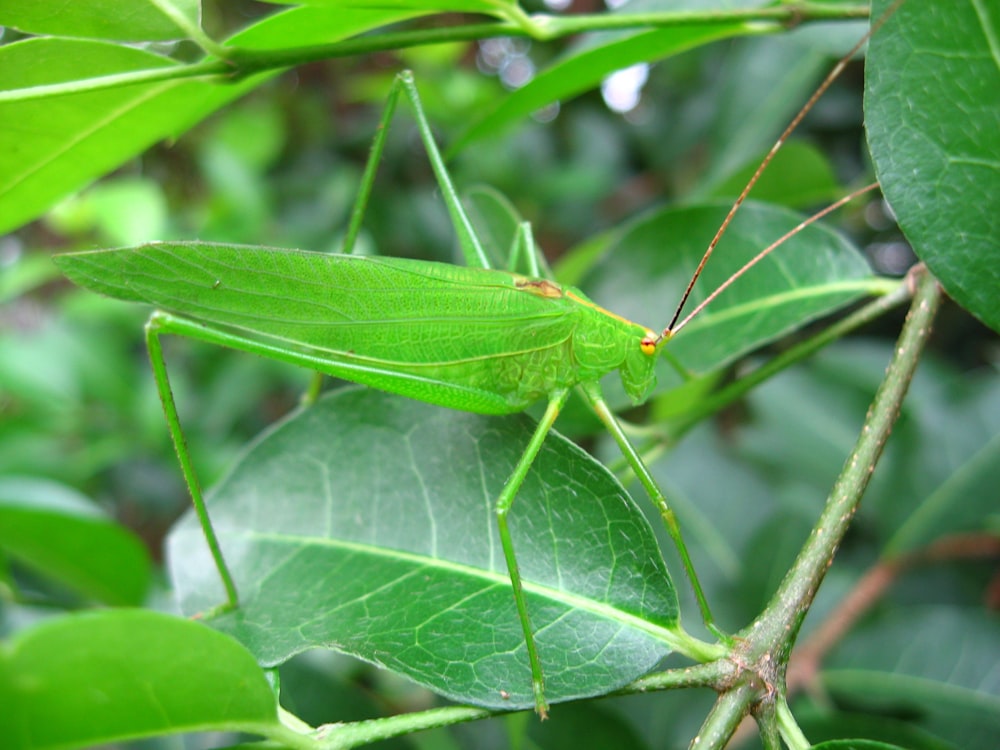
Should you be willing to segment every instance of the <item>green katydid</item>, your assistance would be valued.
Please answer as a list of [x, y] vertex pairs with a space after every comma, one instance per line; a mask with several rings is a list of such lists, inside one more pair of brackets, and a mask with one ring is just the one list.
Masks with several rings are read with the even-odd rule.
[[[618, 370], [626, 392], [636, 404], [645, 400], [655, 384], [654, 365], [665, 344], [691, 317], [676, 325], [681, 306], [670, 325], [659, 334], [598, 307], [581, 292], [542, 278], [529, 227], [522, 226], [512, 255], [528, 264], [529, 275], [491, 268], [441, 159], [409, 73], [400, 74], [389, 98], [340, 255], [192, 243], [159, 243], [140, 247], [66, 254], [56, 259], [66, 274], [80, 285], [118, 299], [148, 303], [157, 308], [147, 325], [147, 344], [167, 421], [199, 519], [227, 592], [228, 606], [238, 606], [238, 595], [210, 521], [185, 443], [170, 387], [160, 342], [161, 333], [181, 335], [279, 360], [433, 404], [485, 414], [513, 414], [544, 398], [548, 406], [496, 504], [497, 522], [529, 660], [535, 708], [542, 717], [547, 714], [542, 659], [536, 646], [507, 517], [533, 461], [574, 386], [579, 389], [612, 435], [658, 511], [679, 552], [707, 626], [725, 642], [726, 636], [717, 631], [672, 510], [605, 400], [598, 382], [602, 376]], [[400, 93], [409, 98], [468, 267], [392, 258], [351, 256], [389, 124]], [[701, 657], [723, 656], [726, 647], [703, 644]], [[728, 217], [703, 258], [703, 266], [727, 223]]]

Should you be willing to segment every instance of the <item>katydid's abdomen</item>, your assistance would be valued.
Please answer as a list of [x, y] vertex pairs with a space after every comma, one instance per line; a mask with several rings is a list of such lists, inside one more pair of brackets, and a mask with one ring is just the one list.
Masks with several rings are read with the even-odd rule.
[[310, 355], [311, 365], [326, 373], [438, 405], [490, 414], [514, 413], [554, 392], [620, 369], [629, 394], [640, 401], [653, 385], [653, 355], [641, 350], [641, 341], [652, 332], [599, 308], [575, 290], [504, 271], [464, 267], [395, 258], [376, 258], [200, 243], [159, 243], [133, 248], [76, 253], [59, 256], [56, 263], [78, 284], [118, 299], [148, 303], [165, 312], [193, 321], [220, 327], [247, 338]]

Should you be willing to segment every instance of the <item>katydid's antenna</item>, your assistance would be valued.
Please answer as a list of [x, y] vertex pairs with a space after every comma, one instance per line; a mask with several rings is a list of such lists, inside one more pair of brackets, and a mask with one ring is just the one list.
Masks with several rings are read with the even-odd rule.
[[678, 320], [698, 278], [732, 220], [749, 193], [783, 144], [854, 56], [905, 0], [895, 0], [859, 41], [841, 58], [775, 142], [735, 201], [704, 253], [687, 287], [669, 324], [657, 338], [657, 345], [670, 338], [682, 328], [704, 307], [743, 274], [791, 236], [861, 194], [877, 187], [877, 183], [873, 183], [852, 193], [807, 219], [761, 252], [716, 290], [678, 325]]

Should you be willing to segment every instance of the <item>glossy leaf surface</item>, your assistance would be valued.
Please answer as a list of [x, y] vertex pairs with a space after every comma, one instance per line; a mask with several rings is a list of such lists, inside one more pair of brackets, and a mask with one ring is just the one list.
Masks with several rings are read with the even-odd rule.
[[[38, 216], [65, 194], [78, 189], [165, 138], [175, 138], [216, 109], [237, 98], [280, 71], [271, 71], [237, 81], [181, 78], [37, 99], [0, 101], [0, 139], [17, 146], [0, 152], [0, 232], [8, 231]], [[177, 62], [145, 50], [102, 42], [54, 37], [40, 37], [0, 46], [0, 91], [23, 89], [141, 71], [154, 71], [179, 66]], [[415, 15], [413, 11], [387, 10], [334, 11], [308, 8], [274, 14], [232, 37], [228, 44], [259, 50], [282, 46], [293, 33], [301, 44], [328, 43]]]
[[[939, 3], [934, 0], [908, 0], [898, 9], [872, 41], [866, 85], [866, 121], [873, 160], [885, 195], [915, 252], [930, 268], [953, 298], [995, 330], [1000, 330], [1000, 210], [1000, 109], [996, 105], [1000, 81], [997, 41], [1000, 36], [1000, 13], [994, 3]], [[888, 0], [872, 3], [875, 17], [888, 5]]]
[[135, 42], [146, 41], [165, 41], [185, 38], [186, 34], [176, 19], [180, 19], [195, 27], [200, 21], [200, 3], [196, 0], [162, 0], [156, 3], [145, 0], [90, 0], [78, 3], [66, 3], [59, 0], [32, 0], [28, 2], [8, 2], [0, 6], [0, 25], [6, 25], [31, 34], [89, 38]]
[[[244, 643], [264, 665], [274, 665], [307, 648], [327, 646], [394, 670], [455, 700], [499, 708], [533, 706], [523, 638], [496, 529], [494, 502], [534, 428], [527, 417], [489, 418], [442, 409], [364, 389], [350, 389], [327, 397], [263, 435], [213, 492], [208, 505], [241, 594], [241, 609], [209, 620]], [[646, 520], [606, 468], [554, 433], [547, 440], [514, 504], [510, 522], [545, 675], [547, 698], [556, 701], [606, 692], [645, 673], [669, 653], [670, 632], [677, 624], [677, 596]], [[190, 516], [173, 531], [169, 546], [172, 575], [186, 613], [202, 612], [222, 602], [222, 589], [194, 519]]]

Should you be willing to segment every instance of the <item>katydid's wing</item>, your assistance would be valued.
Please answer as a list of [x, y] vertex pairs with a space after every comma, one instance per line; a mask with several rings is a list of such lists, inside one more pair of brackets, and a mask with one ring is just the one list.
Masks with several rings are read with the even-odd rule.
[[[529, 292], [517, 285], [523, 278], [504, 272], [393, 258], [371, 258], [252, 247], [197, 243], [161, 243], [131, 248], [65, 254], [55, 260], [69, 277], [82, 286], [118, 299], [144, 302], [187, 319], [215, 326], [285, 351], [304, 352], [321, 360], [319, 370], [435, 403], [487, 412], [516, 411], [549, 392], [553, 384], [527, 382], [521, 357], [565, 359], [564, 347], [575, 325], [573, 301]], [[434, 386], [455, 387], [469, 396], [447, 396], [434, 398]]]

